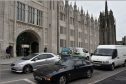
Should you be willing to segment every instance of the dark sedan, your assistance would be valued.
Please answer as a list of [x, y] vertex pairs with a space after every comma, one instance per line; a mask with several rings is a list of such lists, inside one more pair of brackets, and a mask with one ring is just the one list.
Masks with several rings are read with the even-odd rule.
[[73, 58], [65, 60], [60, 60], [60, 61], [54, 64], [41, 66], [40, 68], [33, 72], [33, 75], [35, 80], [44, 84], [46, 83], [57, 84], [65, 84], [72, 80], [80, 78], [85, 77], [89, 78], [92, 77], [93, 70], [93, 66], [90, 62], [83, 59], [76, 59]]

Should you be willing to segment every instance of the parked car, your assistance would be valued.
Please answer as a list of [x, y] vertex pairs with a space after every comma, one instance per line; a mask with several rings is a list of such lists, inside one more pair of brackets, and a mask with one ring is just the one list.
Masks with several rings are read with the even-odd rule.
[[72, 57], [66, 60], [63, 60], [63, 59], [58, 62], [57, 62], [54, 64], [41, 66], [41, 67], [33, 72], [34, 79], [38, 82], [45, 84], [45, 83], [58, 84], [65, 84], [72, 80], [84, 77], [88, 77], [88, 78], [92, 77], [93, 69], [93, 65], [89, 61], [82, 59]]
[[68, 48], [62, 48], [61, 53], [61, 58], [65, 58], [71, 56], [76, 56], [79, 57], [77, 56], [83, 57], [89, 60], [90, 60], [90, 55], [88, 51], [85, 49], [80, 47], [70, 48], [72, 47]]
[[11, 71], [14, 72], [22, 72], [27, 73], [31, 72], [39, 67], [39, 66], [51, 63], [54, 63], [60, 60], [60, 57], [52, 53], [36, 53], [32, 54], [28, 56], [26, 56], [22, 58], [21, 59], [16, 61], [11, 64]]
[[112, 70], [114, 70], [115, 67], [121, 65], [126, 66], [126, 46], [122, 45], [99, 45], [95, 51], [91, 58], [92, 61], [95, 66], [104, 66], [105, 68], [105, 66]]
[[73, 49], [71, 48], [62, 48], [61, 53], [61, 58], [70, 57], [72, 55]]
[[76, 48], [73, 48], [73, 55], [71, 56], [79, 56], [84, 57], [89, 60], [90, 60], [90, 55], [88, 51], [86, 49], [78, 47], [74, 47]]

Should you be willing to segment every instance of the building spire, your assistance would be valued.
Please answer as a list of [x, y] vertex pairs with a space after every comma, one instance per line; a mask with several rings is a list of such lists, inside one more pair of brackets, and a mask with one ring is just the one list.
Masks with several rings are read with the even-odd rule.
[[68, 5], [69, 4], [69, 0], [65, 0], [65, 5]]
[[74, 9], [77, 10], [76, 0], [74, 4]]
[[105, 2], [105, 15], [108, 15], [108, 9], [107, 0]]
[[81, 14], [83, 14], [83, 7], [81, 5]]

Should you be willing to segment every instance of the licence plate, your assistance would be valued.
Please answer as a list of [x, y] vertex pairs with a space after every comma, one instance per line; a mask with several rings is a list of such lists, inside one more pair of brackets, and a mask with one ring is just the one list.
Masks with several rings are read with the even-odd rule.
[[93, 64], [96, 66], [102, 66], [99, 64]]

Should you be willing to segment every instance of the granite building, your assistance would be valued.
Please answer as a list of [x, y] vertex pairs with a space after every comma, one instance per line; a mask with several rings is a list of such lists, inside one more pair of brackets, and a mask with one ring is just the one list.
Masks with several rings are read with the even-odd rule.
[[105, 12], [100, 12], [99, 21], [99, 44], [105, 45], [105, 44], [109, 45], [110, 44], [116, 44], [116, 25], [114, 16], [112, 10], [108, 11], [107, 0], [105, 3]]
[[18, 0], [16, 1], [0, 1], [0, 52], [1, 56], [5, 56], [6, 52], [5, 53], [6, 49], [10, 44], [13, 48], [12, 52], [14, 56], [18, 56], [27, 55], [31, 53], [42, 52], [46, 46], [48, 52], [52, 52], [56, 54], [59, 53], [61, 48], [64, 47], [83, 47], [90, 51], [91, 52], [93, 52], [99, 43], [99, 25], [98, 21], [91, 16], [81, 8], [80, 12], [75, 2], [74, 6], [70, 5], [68, 0], [64, 1], [57, 1], [49, 0], [51, 1], [35, 0]]
[[122, 44], [125, 45], [126, 45], [126, 37], [125, 35], [122, 39]]

